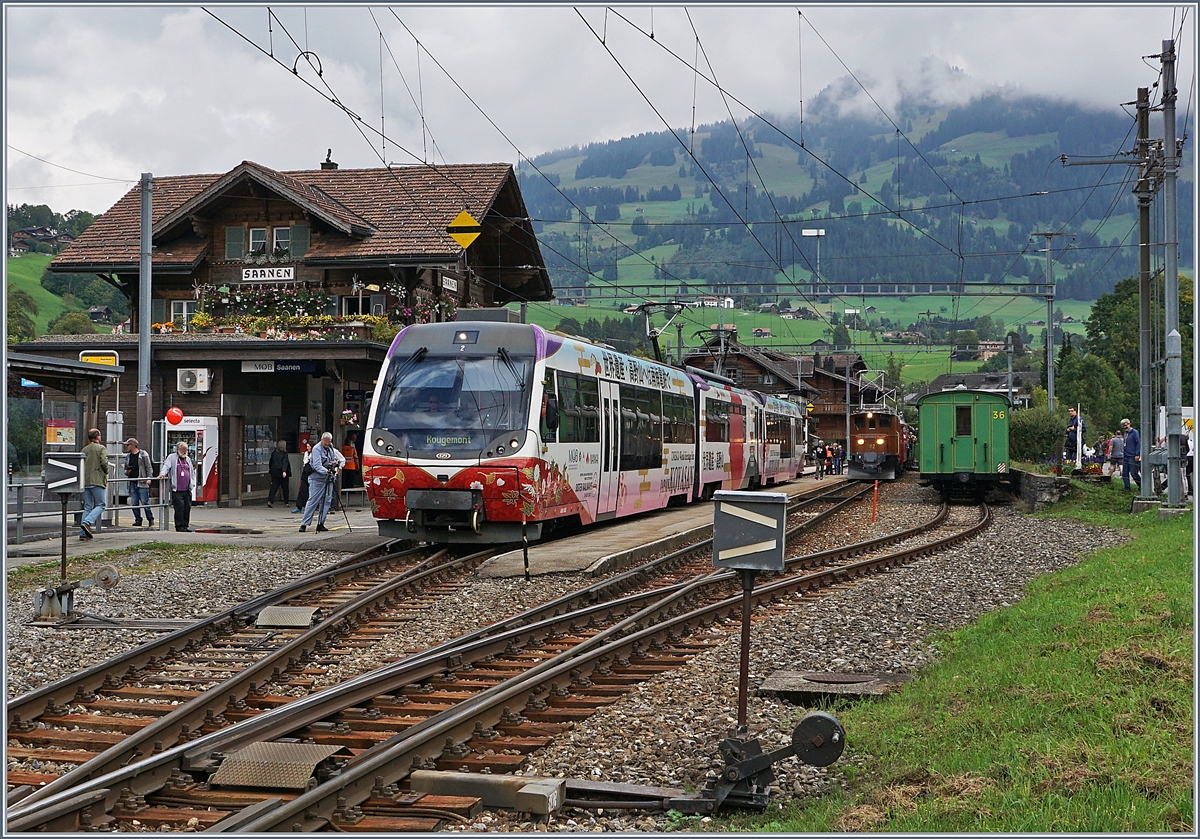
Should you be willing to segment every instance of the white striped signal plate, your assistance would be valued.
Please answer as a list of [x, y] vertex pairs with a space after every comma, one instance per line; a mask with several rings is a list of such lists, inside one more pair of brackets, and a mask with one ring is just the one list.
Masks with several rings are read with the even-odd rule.
[[750, 570], [779, 571], [784, 569], [784, 543], [787, 495], [782, 493], [719, 491], [714, 494], [713, 563], [715, 567]]

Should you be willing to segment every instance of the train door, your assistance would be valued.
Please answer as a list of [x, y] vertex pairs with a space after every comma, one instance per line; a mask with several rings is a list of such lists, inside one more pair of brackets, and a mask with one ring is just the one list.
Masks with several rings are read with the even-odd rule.
[[621, 426], [619, 392], [619, 386], [614, 383], [601, 380], [599, 384], [601, 401], [601, 429], [600, 474], [596, 520], [614, 517], [617, 508], [620, 476], [619, 463]]
[[974, 412], [972, 403], [950, 405], [953, 412], [952, 418], [954, 433], [951, 439], [951, 446], [952, 468], [954, 472], [975, 472], [975, 433]]
[[1007, 460], [1007, 442], [999, 432], [1005, 425], [1007, 405], [993, 401], [981, 401], [974, 405], [976, 428], [975, 458], [973, 471], [980, 474], [996, 473], [998, 464]]

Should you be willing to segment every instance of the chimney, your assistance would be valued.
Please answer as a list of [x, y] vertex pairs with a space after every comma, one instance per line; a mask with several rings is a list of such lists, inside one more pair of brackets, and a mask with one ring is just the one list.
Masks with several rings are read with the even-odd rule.
[[327, 156], [325, 161], [321, 163], [321, 170], [337, 170], [339, 165], [331, 160], [331, 149], [327, 149]]

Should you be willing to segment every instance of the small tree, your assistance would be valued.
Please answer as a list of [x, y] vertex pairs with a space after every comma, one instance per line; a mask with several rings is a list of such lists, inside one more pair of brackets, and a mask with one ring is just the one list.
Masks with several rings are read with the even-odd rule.
[[66, 312], [49, 325], [48, 334], [92, 334], [96, 332], [94, 325], [86, 313], [74, 311], [76, 312]]
[[1066, 433], [1066, 421], [1063, 417], [1053, 414], [1044, 408], [1032, 408], [1011, 413], [1010, 424], [1010, 455], [1015, 460], [1033, 463], [1056, 460]]

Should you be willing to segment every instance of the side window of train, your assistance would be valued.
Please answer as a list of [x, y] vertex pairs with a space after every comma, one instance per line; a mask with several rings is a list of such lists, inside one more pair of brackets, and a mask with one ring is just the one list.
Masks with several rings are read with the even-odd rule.
[[[547, 422], [547, 404], [558, 397], [555, 380], [555, 371], [547, 368], [543, 385], [543, 400], [540, 421], [540, 437], [543, 442], [555, 442], [557, 438], [556, 430], [550, 429]], [[559, 425], [561, 428], [561, 413], [560, 415]]]
[[692, 400], [687, 397], [673, 394], [663, 394], [664, 423], [663, 442], [668, 443], [694, 443], [694, 409]]
[[706, 427], [705, 438], [706, 442], [730, 442], [730, 404], [714, 399], [707, 399], [705, 405], [705, 413]]
[[597, 379], [559, 371], [557, 375], [560, 418], [559, 441], [564, 443], [585, 442], [600, 442], [599, 423], [600, 400]]

